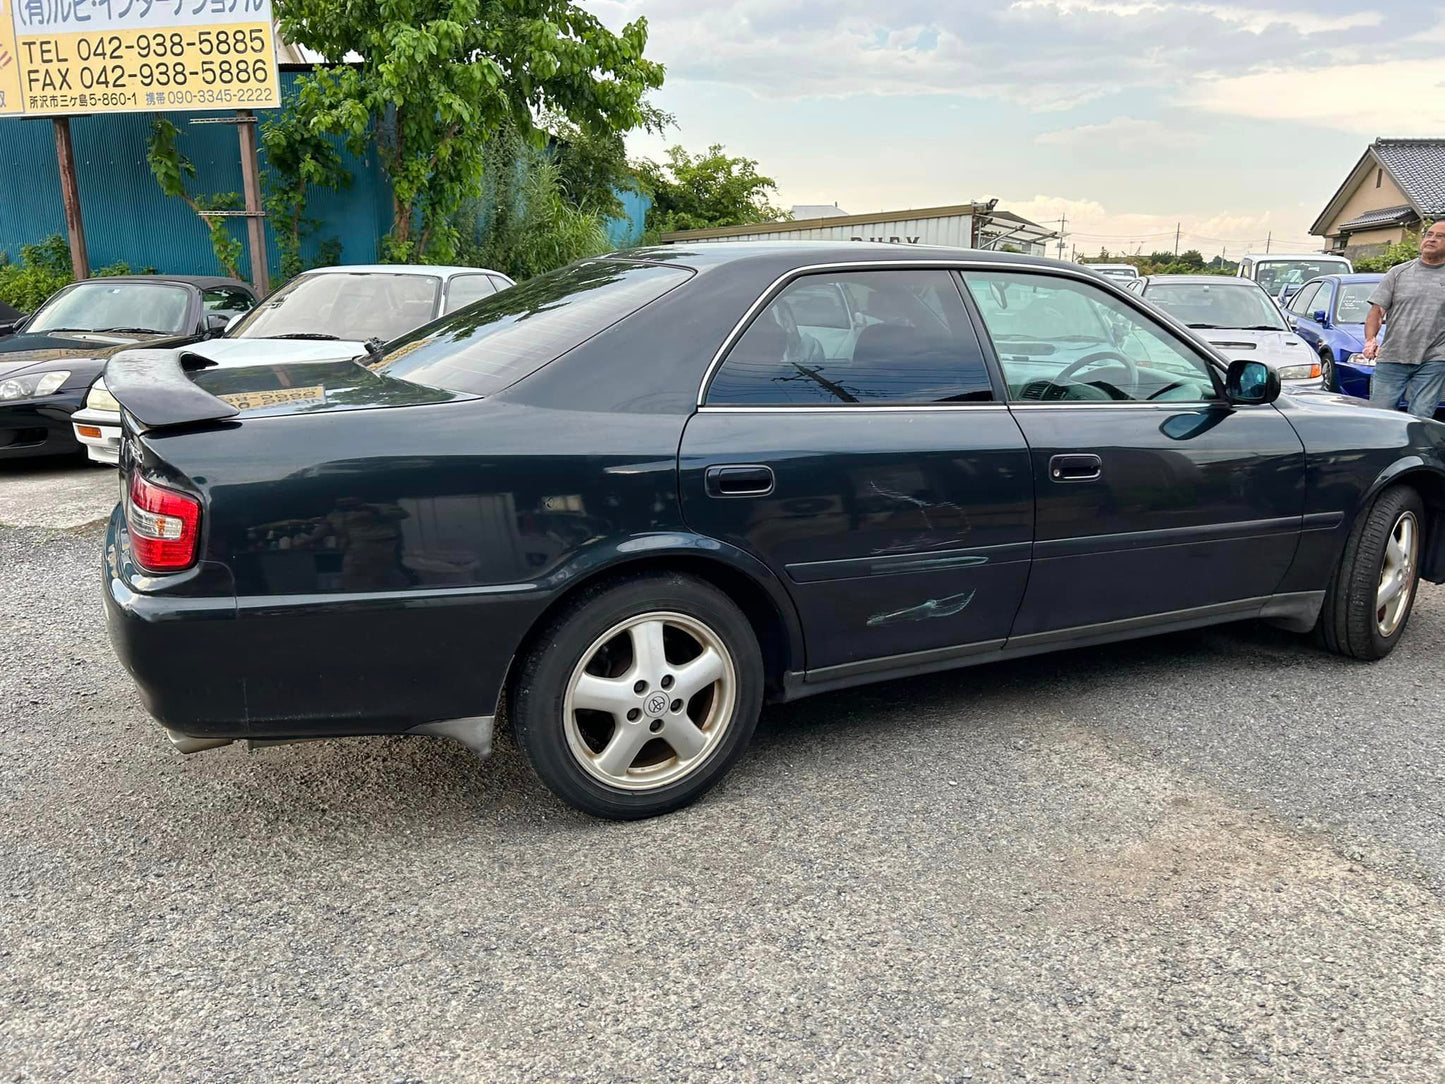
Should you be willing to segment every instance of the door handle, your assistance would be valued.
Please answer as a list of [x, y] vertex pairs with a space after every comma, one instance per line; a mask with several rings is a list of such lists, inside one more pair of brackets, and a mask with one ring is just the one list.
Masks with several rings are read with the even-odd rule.
[[764, 465], [730, 465], [708, 467], [705, 473], [706, 492], [713, 497], [744, 497], [765, 496], [773, 492], [776, 479], [771, 468]]
[[1062, 454], [1051, 457], [1049, 467], [1051, 479], [1056, 482], [1087, 481], [1101, 478], [1102, 466], [1100, 456], [1092, 454]]

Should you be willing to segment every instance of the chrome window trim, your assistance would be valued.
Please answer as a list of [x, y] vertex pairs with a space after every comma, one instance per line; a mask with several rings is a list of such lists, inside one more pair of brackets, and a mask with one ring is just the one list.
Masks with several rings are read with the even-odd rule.
[[1103, 409], [1146, 409], [1175, 412], [1228, 405], [1226, 400], [1217, 400], [1160, 402], [1136, 401], [1095, 402], [1068, 400], [1010, 402], [1009, 407], [1013, 410], [1053, 410], [1061, 408], [1094, 410]]
[[[1143, 297], [1102, 276], [1071, 267], [989, 260], [949, 259], [906, 259], [902, 260], [850, 261], [802, 265], [791, 269], [776, 277], [750, 306], [725, 337], [706, 368], [695, 401], [696, 408], [704, 409], [707, 392], [714, 376], [729, 351], [754, 318], [792, 279], [822, 272], [880, 270], [943, 270], [961, 274], [968, 271], [988, 270], [1019, 274], [1042, 274], [1074, 279], [1111, 292], [1128, 303], [1136, 312], [1173, 332], [1183, 345], [1199, 354], [1212, 376], [1216, 375], [1211, 363], [1227, 369], [1228, 361], [1167, 313], [1145, 306]], [[838, 409], [860, 409], [844, 406]]]

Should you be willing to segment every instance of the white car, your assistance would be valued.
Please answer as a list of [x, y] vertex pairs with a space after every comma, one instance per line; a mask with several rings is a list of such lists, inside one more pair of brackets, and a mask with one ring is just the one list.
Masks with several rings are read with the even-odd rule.
[[[246, 313], [233, 320], [222, 337], [194, 344], [186, 350], [221, 364], [261, 354], [276, 362], [301, 362], [359, 356], [367, 351], [367, 343], [386, 343], [422, 325], [514, 285], [513, 279], [497, 271], [472, 267], [417, 265], [353, 265], [312, 269], [292, 279]], [[71, 419], [76, 439], [86, 446], [88, 458], [100, 463], [117, 463], [121, 436], [119, 406], [99, 378], [93, 384], [83, 406]]]
[[1127, 287], [1189, 327], [1229, 359], [1262, 360], [1277, 372], [1284, 386], [1315, 387], [1321, 382], [1320, 358], [1287, 325], [1277, 305], [1257, 282], [1245, 278], [1215, 275], [1158, 275], [1144, 277]]
[[1138, 280], [1140, 276], [1137, 267], [1127, 263], [1091, 263], [1083, 265], [1090, 270], [1114, 281], [1126, 284]]

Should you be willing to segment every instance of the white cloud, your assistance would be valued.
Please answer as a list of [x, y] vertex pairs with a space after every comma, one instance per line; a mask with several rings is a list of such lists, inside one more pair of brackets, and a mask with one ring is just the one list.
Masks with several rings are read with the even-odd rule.
[[1383, 59], [1379, 62], [1351, 64], [1306, 71], [1271, 71], [1235, 77], [1216, 77], [1193, 84], [1181, 97], [1181, 104], [1210, 112], [1325, 126], [1364, 135], [1413, 136], [1438, 136], [1445, 127], [1445, 66], [1438, 59], [1404, 60]]
[[1176, 228], [1180, 230], [1179, 250], [1198, 249], [1209, 257], [1226, 250], [1233, 257], [1251, 248], [1263, 248], [1268, 238], [1274, 248], [1304, 246], [1308, 250], [1319, 248], [1319, 241], [1312, 241], [1294, 225], [1292, 234], [1281, 218], [1270, 212], [1218, 212], [1203, 214], [1166, 215], [1118, 212], [1095, 200], [1047, 195], [1037, 195], [1027, 198], [1000, 198], [999, 207], [1055, 229], [1062, 215], [1066, 219], [1065, 257], [1076, 248], [1080, 255], [1096, 256], [1102, 248], [1114, 254], [1174, 250]]
[[1126, 18], [1147, 15], [1193, 14], [1204, 15], [1254, 34], [1261, 34], [1274, 27], [1288, 27], [1307, 35], [1377, 26], [1382, 22], [1382, 14], [1374, 11], [1360, 11], [1334, 15], [1328, 15], [1306, 9], [1286, 11], [1240, 7], [1235, 5], [1203, 3], [1173, 3], [1162, 0], [1140, 0], [1136, 2], [1121, 0], [1016, 0], [1011, 6], [1017, 10], [1044, 9], [1063, 15], [1078, 13], [1100, 14]]
[[1167, 125], [1159, 121], [1117, 116], [1105, 123], [1084, 125], [1040, 133], [1034, 140], [1036, 144], [1073, 150], [1095, 150], [1108, 153], [1145, 153], [1199, 146], [1206, 141], [1196, 130]]

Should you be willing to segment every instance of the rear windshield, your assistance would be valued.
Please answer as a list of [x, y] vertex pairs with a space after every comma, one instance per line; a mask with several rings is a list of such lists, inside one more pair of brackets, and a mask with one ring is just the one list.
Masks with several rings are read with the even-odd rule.
[[497, 393], [684, 282], [691, 274], [683, 269], [603, 260], [577, 264], [536, 278], [483, 299], [389, 344], [383, 360], [371, 366], [387, 375], [446, 390], [481, 395]]

